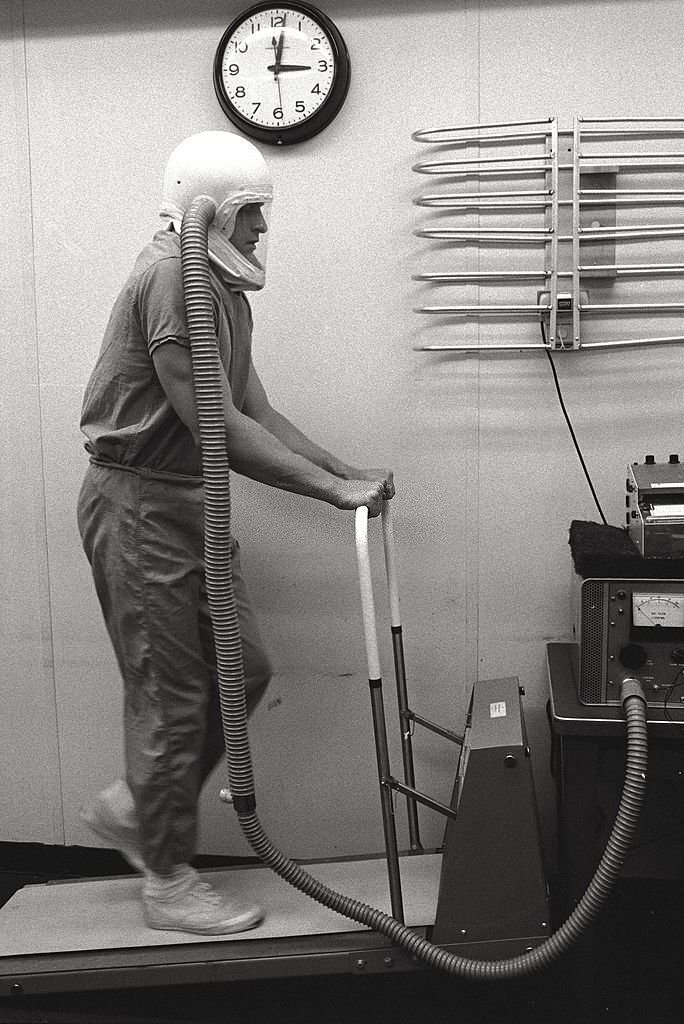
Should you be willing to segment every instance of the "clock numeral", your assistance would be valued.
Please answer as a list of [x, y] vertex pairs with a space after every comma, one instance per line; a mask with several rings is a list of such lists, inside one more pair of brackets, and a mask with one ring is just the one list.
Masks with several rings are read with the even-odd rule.
[[252, 103], [253, 109], [253, 116], [257, 112], [261, 105], [261, 102], [254, 102]]
[[318, 69], [320, 73], [325, 73], [328, 69], [328, 62], [324, 60], [318, 60]]
[[312, 41], [311, 50], [314, 51], [319, 50], [321, 41], [320, 37], [313, 37]]
[[239, 65], [234, 63], [229, 65], [228, 69], [230, 76], [234, 76], [239, 74]]
[[246, 97], [246, 92], [244, 86], [237, 86], [235, 93], [236, 98], [242, 99]]
[[281, 107], [278, 107], [274, 108], [273, 113], [274, 118], [278, 120], [282, 119], [284, 115]]
[[304, 113], [306, 109], [305, 103], [298, 99], [295, 103], [295, 109], [296, 113]]
[[285, 26], [286, 22], [286, 15], [275, 15], [271, 17], [271, 27], [278, 27]]
[[317, 84], [310, 90], [312, 94], [320, 95], [321, 91], [320, 86], [321, 85]]
[[235, 41], [233, 45], [236, 52], [242, 53], [246, 53], [248, 50], [248, 43], [243, 41]]

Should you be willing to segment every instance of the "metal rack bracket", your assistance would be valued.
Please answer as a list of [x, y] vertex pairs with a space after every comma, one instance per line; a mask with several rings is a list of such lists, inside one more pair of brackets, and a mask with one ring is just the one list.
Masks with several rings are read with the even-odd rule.
[[[538, 341], [488, 343], [452, 341], [418, 346], [419, 351], [501, 351], [533, 348], [563, 350], [684, 342], [684, 304], [662, 293], [663, 285], [684, 273], [684, 222], [677, 213], [684, 200], [684, 117], [574, 119], [572, 131], [559, 132], [556, 117], [543, 120], [481, 124], [420, 130], [412, 134], [413, 141], [433, 147], [433, 155], [412, 165], [415, 172], [442, 180], [446, 187], [414, 198], [415, 205], [428, 210], [431, 221], [414, 229], [417, 237], [434, 241], [458, 256], [454, 268], [424, 270], [411, 278], [430, 287], [477, 287], [478, 301], [420, 305], [415, 312], [447, 320], [457, 335], [466, 321], [526, 322], [537, 325]], [[615, 338], [606, 334], [606, 318], [635, 320], [677, 318], [676, 331]], [[502, 287], [517, 292], [511, 302], [479, 301], [482, 288], [495, 292]], [[636, 296], [611, 295], [631, 282], [640, 282]], [[481, 258], [491, 263], [493, 253], [499, 263], [482, 271]], [[665, 243], [665, 257], [657, 251]]]

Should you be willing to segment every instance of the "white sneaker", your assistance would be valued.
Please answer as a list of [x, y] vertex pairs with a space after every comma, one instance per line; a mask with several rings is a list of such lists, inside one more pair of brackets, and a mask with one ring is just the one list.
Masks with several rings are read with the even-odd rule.
[[198, 873], [193, 868], [188, 868], [179, 882], [159, 886], [148, 877], [143, 886], [142, 901], [147, 926], [155, 929], [185, 931], [199, 934], [214, 935], [226, 934], [253, 929], [264, 917], [261, 908], [223, 897], [208, 884], [200, 881]]
[[99, 794], [89, 807], [80, 809], [80, 818], [93, 832], [117, 849], [134, 869], [144, 873], [145, 866], [140, 847], [137, 822], [132, 794], [125, 781], [120, 779]]

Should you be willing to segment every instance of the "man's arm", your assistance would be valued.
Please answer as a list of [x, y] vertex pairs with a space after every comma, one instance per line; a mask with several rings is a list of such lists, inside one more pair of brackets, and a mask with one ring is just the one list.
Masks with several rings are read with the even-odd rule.
[[289, 419], [272, 407], [253, 363], [250, 368], [247, 391], [243, 409], [246, 415], [261, 425], [293, 452], [301, 455], [314, 464], [339, 478], [349, 480], [383, 480], [384, 498], [391, 498], [395, 494], [392, 471], [383, 469], [361, 469], [349, 465], [318, 445], [298, 429]]
[[[324, 501], [344, 510], [366, 505], [373, 516], [380, 513], [384, 495], [383, 480], [344, 480], [291, 449], [255, 419], [238, 411], [233, 404], [230, 386], [226, 376], [222, 373], [223, 398], [227, 443], [231, 466], [237, 472], [269, 485]], [[152, 359], [161, 385], [178, 416], [189, 429], [199, 445], [199, 428], [194, 393], [190, 350], [171, 341], [155, 348]]]

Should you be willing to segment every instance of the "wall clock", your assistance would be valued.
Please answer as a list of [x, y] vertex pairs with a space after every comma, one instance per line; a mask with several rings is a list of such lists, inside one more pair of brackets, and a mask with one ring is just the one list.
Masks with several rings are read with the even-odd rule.
[[292, 2], [279, 5], [264, 3], [252, 6], [235, 19], [222, 35], [214, 59], [214, 85], [220, 105], [231, 122], [248, 136], [265, 143], [280, 145], [300, 142], [310, 138], [326, 127], [338, 113], [347, 95], [350, 79], [350, 60], [346, 45], [337, 27], [325, 14], [309, 4]]

